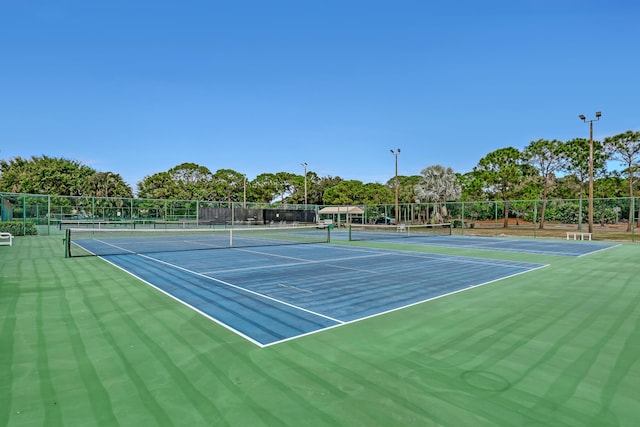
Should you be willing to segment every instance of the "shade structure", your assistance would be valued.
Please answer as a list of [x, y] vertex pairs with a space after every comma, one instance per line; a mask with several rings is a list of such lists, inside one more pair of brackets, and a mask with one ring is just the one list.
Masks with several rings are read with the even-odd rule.
[[360, 215], [364, 213], [363, 209], [357, 206], [328, 206], [319, 210], [318, 214], [347, 214], [354, 215], [352, 214]]

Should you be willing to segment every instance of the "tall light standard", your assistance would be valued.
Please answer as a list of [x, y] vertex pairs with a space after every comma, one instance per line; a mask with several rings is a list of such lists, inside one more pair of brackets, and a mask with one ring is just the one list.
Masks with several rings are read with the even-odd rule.
[[398, 173], [398, 156], [401, 151], [399, 147], [395, 152], [392, 148], [390, 151], [395, 158], [395, 222], [397, 226], [399, 223], [399, 196]]
[[247, 182], [246, 175], [243, 175], [243, 208], [246, 208], [246, 195], [247, 197], [246, 188], [246, 184]]
[[599, 120], [601, 116], [601, 112], [596, 112], [595, 114], [596, 118], [594, 119], [587, 120], [584, 115], [580, 114], [579, 117], [584, 123], [589, 122], [590, 126], [589, 149], [589, 198], [588, 221], [588, 232], [593, 234], [593, 187], [594, 183], [593, 172], [594, 167], [593, 138], [593, 122]]
[[308, 164], [305, 162], [301, 163], [304, 169], [304, 202], [306, 208], [307, 202], [307, 168]]

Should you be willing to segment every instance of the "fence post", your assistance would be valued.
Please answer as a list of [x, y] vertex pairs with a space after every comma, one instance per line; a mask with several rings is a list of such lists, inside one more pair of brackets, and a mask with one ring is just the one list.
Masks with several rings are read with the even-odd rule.
[[464, 217], [465, 219], [464, 212], [465, 203], [461, 201], [461, 235], [464, 235], [465, 222]]
[[631, 238], [632, 242], [635, 242], [635, 228], [636, 224], [635, 203], [635, 198], [631, 198], [631, 208], [632, 216], [631, 214], [632, 219], [631, 228]]
[[51, 223], [51, 197], [49, 194], [47, 197], [47, 235], [50, 235], [51, 233], [50, 227]]
[[496, 201], [494, 201], [494, 234], [496, 237], [498, 233], [497, 228], [498, 230], [498, 202]]
[[534, 238], [536, 238], [536, 234], [537, 212], [537, 201], [538, 200], [534, 201], [534, 207], [533, 226], [533, 232]]
[[23, 200], [22, 206], [23, 210], [23, 232], [23, 236], [26, 236], [26, 197], [24, 194], [22, 198]]

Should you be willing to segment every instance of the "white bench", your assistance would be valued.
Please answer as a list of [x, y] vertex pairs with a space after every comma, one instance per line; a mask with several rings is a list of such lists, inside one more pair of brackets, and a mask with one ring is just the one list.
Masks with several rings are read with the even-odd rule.
[[567, 232], [567, 237], [565, 239], [570, 240], [570, 236], [572, 236], [574, 240], [578, 240], [578, 235], [580, 238], [580, 240], [585, 240], [586, 237], [590, 242], [592, 239], [592, 233], [584, 232]]
[[5, 245], [12, 246], [13, 235], [11, 233], [5, 232], [0, 232], [0, 245]]

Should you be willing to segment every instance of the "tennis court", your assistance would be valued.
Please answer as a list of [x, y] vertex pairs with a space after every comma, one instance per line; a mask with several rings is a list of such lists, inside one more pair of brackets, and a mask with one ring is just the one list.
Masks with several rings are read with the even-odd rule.
[[[320, 244], [150, 253], [64, 259], [61, 236], [17, 237], [12, 247], [0, 247], [0, 364], [3, 374], [0, 383], [0, 424], [13, 426], [116, 425], [254, 425], [277, 426], [321, 425], [486, 426], [560, 425], [635, 426], [640, 416], [638, 405], [640, 289], [637, 285], [638, 244], [623, 244], [581, 257], [372, 242], [336, 241], [337, 245]], [[185, 281], [202, 280], [193, 290], [210, 289], [239, 317], [262, 316], [253, 305], [256, 294], [272, 292], [273, 297], [338, 320], [345, 328], [322, 323], [310, 332], [294, 331], [289, 338], [275, 337], [276, 345], [260, 344], [230, 331], [222, 317], [216, 322], [174, 299], [137, 279], [104, 259], [133, 264], [139, 273], [183, 285]], [[484, 271], [502, 280], [403, 308], [359, 306], [364, 300], [393, 298], [406, 291], [459, 280], [462, 286], [485, 282], [473, 276]], [[300, 312], [273, 300], [277, 310], [260, 318], [271, 327]], [[392, 286], [400, 282], [407, 282], [392, 292], [369, 295], [371, 284]], [[347, 295], [334, 295], [336, 288], [356, 285], [363, 287]], [[518, 273], [536, 265], [547, 266], [525, 274]], [[236, 289], [211, 278], [239, 285]], [[415, 263], [422, 267], [405, 274]], [[354, 266], [363, 271], [347, 273]]]
[[[194, 241], [194, 236], [162, 235], [161, 241], [152, 242], [144, 235], [142, 244], [132, 237], [105, 238], [76, 240], [75, 245], [84, 245], [86, 250], [128, 253], [102, 256], [109, 262], [258, 345], [265, 346], [356, 321], [541, 268], [542, 264], [384, 250], [341, 247], [323, 244], [307, 245], [294, 245], [282, 241], [283, 232], [278, 230], [275, 242], [256, 241], [245, 234], [241, 246], [227, 249], [185, 251], [181, 249], [171, 251], [183, 240], [199, 249], [210, 244], [211, 233], [200, 233]], [[302, 233], [288, 228], [287, 233], [297, 237]], [[216, 245], [222, 245], [216, 235]], [[276, 246], [259, 246], [268, 243]], [[144, 250], [150, 253], [133, 253]]]
[[614, 247], [617, 243], [591, 241], [552, 239], [545, 239], [452, 235], [450, 224], [436, 224], [434, 225], [424, 225], [400, 227], [392, 226], [382, 226], [352, 225], [348, 231], [333, 233], [333, 238], [354, 241], [366, 241], [399, 242], [406, 244], [482, 250], [488, 250], [546, 255], [578, 257], [587, 255]]

